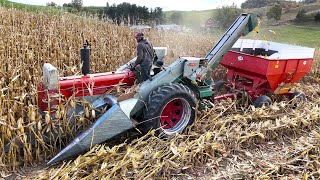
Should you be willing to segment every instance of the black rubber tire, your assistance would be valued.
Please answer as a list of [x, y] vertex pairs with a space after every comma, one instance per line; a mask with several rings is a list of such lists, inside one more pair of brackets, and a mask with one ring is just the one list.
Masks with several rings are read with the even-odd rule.
[[[305, 93], [301, 91], [297, 91], [297, 92], [292, 93], [289, 98], [290, 98], [290, 101], [293, 106], [293, 108], [297, 108], [299, 107], [307, 100], [306, 97]], [[294, 102], [295, 101], [297, 102]]]
[[226, 86], [226, 82], [222, 80], [217, 81], [214, 85], [214, 90], [216, 93], [222, 91], [222, 89]]
[[270, 107], [272, 104], [272, 100], [270, 99], [271, 98], [265, 95], [262, 95], [256, 99], [254, 103], [254, 107], [259, 108], [261, 108], [263, 106]]
[[[196, 117], [196, 110], [197, 100], [194, 93], [186, 86], [181, 84], [169, 84], [160, 87], [149, 95], [148, 101], [144, 110], [144, 118], [143, 131], [148, 131], [151, 129], [157, 129], [156, 133], [160, 137], [166, 138], [176, 133], [182, 133], [186, 127], [192, 125]], [[182, 101], [187, 104], [190, 115], [184, 120], [183, 125], [179, 125], [181, 120], [181, 118], [178, 122], [172, 129], [180, 128], [176, 130], [172, 130], [172, 133], [167, 131], [161, 127], [160, 117], [162, 112], [167, 104], [176, 99]]]

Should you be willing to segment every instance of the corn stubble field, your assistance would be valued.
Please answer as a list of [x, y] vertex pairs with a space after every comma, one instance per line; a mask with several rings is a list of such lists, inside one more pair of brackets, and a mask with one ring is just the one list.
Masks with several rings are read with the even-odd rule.
[[[1, 68], [0, 91], [0, 178], [47, 179], [51, 178], [74, 179], [102, 179], [124, 179], [128, 178], [147, 179], [175, 178], [182, 179], [196, 177], [204, 179], [215, 178], [229, 179], [240, 178], [250, 179], [289, 178], [320, 179], [320, 106], [320, 76], [318, 68], [320, 57], [316, 55], [311, 72], [293, 88], [305, 91], [309, 100], [299, 109], [292, 109], [286, 98], [274, 96], [275, 103], [269, 108], [256, 109], [249, 105], [245, 97], [236, 101], [229, 100], [216, 103], [213, 108], [202, 109], [198, 114], [197, 122], [184, 133], [167, 140], [156, 138], [152, 132], [137, 138], [122, 139], [112, 144], [97, 145], [88, 152], [71, 161], [65, 162], [52, 167], [47, 167], [43, 165], [74, 137], [74, 129], [87, 128], [92, 118], [90, 112], [78, 120], [77, 127], [68, 127], [64, 106], [60, 106], [58, 118], [43, 118], [37, 114], [37, 85], [42, 79], [42, 67], [45, 62], [49, 62], [58, 68], [61, 76], [79, 74], [79, 51], [83, 42], [82, 34], [91, 44], [91, 67], [92, 73], [111, 71], [135, 56], [135, 46], [134, 33], [125, 27], [120, 27], [90, 18], [82, 18], [63, 13], [54, 15], [39, 13], [30, 13], [8, 9], [0, 9], [0, 54]], [[204, 56], [218, 38], [211, 35], [197, 35], [156, 32], [151, 31], [146, 34], [154, 46], [168, 46], [168, 61], [172, 61], [180, 55], [189, 55]], [[54, 126], [60, 125], [60, 132], [68, 137], [45, 145], [40, 135], [44, 132], [51, 132]], [[4, 153], [4, 146], [14, 136], [25, 145], [23, 149], [12, 147], [8, 153]], [[33, 132], [37, 135], [35, 147], [28, 146], [26, 132]], [[220, 70], [216, 77], [223, 77]]]

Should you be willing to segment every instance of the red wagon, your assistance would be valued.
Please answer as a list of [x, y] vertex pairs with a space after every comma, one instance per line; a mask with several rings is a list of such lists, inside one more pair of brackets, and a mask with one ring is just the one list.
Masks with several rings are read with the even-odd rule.
[[[250, 95], [253, 101], [255, 101], [255, 106], [259, 107], [265, 104], [270, 106], [271, 100], [266, 94], [274, 93], [275, 94], [280, 94], [305, 98], [304, 92], [290, 92], [292, 85], [306, 75], [310, 71], [313, 59], [315, 53], [315, 49], [267, 41], [259, 40], [239, 39], [225, 56], [220, 64], [227, 68], [227, 87], [244, 90]], [[226, 95], [225, 95], [214, 98], [217, 99], [225, 98]], [[226, 97], [231, 97], [235, 94], [231, 94]]]

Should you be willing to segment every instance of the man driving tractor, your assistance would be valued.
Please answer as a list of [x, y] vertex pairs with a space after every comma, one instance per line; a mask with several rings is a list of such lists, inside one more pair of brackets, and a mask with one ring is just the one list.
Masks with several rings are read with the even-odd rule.
[[139, 65], [140, 65], [141, 71], [142, 81], [151, 80], [152, 80], [152, 78], [150, 74], [150, 72], [154, 58], [154, 52], [152, 44], [144, 38], [144, 34], [142, 32], [135, 34], [135, 38], [138, 44], [137, 45], [137, 58], [132, 68], [130, 69], [134, 70]]

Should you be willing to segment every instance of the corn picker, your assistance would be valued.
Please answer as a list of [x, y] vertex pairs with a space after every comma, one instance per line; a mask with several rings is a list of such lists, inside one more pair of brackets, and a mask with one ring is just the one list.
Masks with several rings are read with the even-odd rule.
[[[44, 77], [38, 88], [38, 104], [40, 113], [55, 112], [59, 103], [58, 96], [62, 96], [67, 99], [73, 97], [85, 100], [90, 103], [94, 109], [105, 109], [105, 113], [96, 113], [97, 119], [91, 126], [80, 134], [69, 144], [53, 158], [48, 163], [49, 165], [87, 151], [95, 145], [107, 141], [116, 136], [133, 128], [138, 127], [145, 132], [151, 129], [156, 129], [156, 133], [160, 136], [167, 137], [183, 132], [187, 127], [193, 123], [196, 117], [196, 110], [199, 99], [209, 99], [215, 101], [228, 98], [236, 98], [244, 92], [249, 94], [256, 107], [272, 104], [269, 93], [282, 94], [304, 101], [306, 96], [301, 92], [290, 92], [291, 86], [309, 72], [314, 54], [314, 49], [265, 41], [238, 39], [255, 29], [258, 24], [258, 16], [254, 14], [241, 14], [204, 58], [186, 57], [181, 57], [167, 67], [161, 66], [166, 52], [166, 48], [155, 48], [158, 60], [154, 62], [152, 70], [152, 80], [148, 80], [141, 83], [135, 93], [128, 94], [118, 97], [108, 94], [108, 90], [120, 84], [124, 88], [131, 88], [137, 78], [137, 73], [130, 70], [134, 59], [119, 68], [114, 72], [95, 74], [89, 74], [90, 49], [87, 42], [81, 50], [82, 75], [78, 76], [60, 77], [57, 69], [49, 63], [44, 64], [43, 71]], [[211, 80], [211, 73], [220, 63], [227, 68], [227, 82], [219, 81], [215, 83]], [[69, 117], [84, 114], [84, 107], [76, 104], [66, 113]], [[218, 96], [214, 95], [223, 85], [229, 92]], [[75, 119], [69, 118], [70, 124], [77, 123]], [[49, 139], [48, 135], [43, 134], [43, 140]]]

